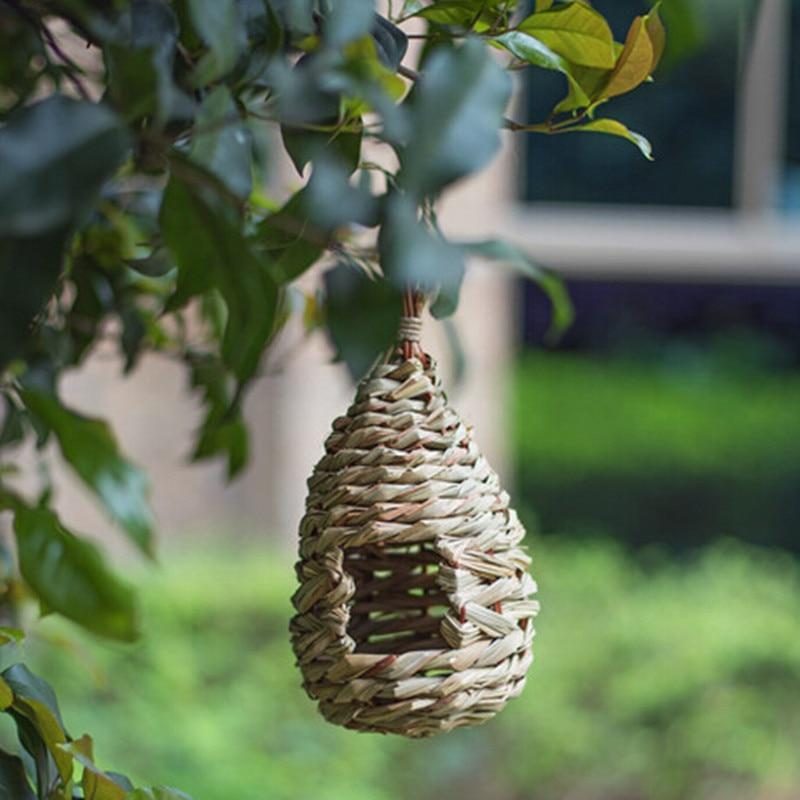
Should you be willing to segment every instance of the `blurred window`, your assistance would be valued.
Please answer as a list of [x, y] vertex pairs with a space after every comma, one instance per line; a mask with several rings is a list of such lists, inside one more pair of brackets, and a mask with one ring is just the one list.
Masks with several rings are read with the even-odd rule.
[[[734, 187], [735, 129], [739, 47], [735, 26], [702, 40], [692, 11], [682, 8], [667, 21], [675, 43], [658, 73], [657, 81], [600, 108], [597, 115], [617, 117], [634, 130], [645, 133], [653, 144], [656, 160], [650, 163], [634, 154], [629, 143], [620, 139], [588, 134], [573, 134], [558, 136], [529, 136], [526, 140], [526, 181], [522, 196], [529, 201], [557, 201], [726, 207], [732, 204]], [[564, 93], [563, 76], [532, 69], [527, 94], [527, 113], [530, 120], [541, 121]], [[640, 0], [617, 0], [602, 7], [619, 41], [623, 41], [629, 21], [649, 7]]]
[[[508, 235], [567, 278], [583, 301], [580, 318], [566, 345], [581, 346], [580, 326], [605, 326], [624, 318], [626, 327], [644, 331], [649, 324], [670, 335], [687, 326], [687, 308], [693, 308], [698, 329], [708, 322], [706, 310], [718, 308], [718, 298], [724, 293], [726, 314], [714, 316], [721, 327], [744, 326], [776, 334], [797, 362], [800, 357], [800, 330], [786, 323], [787, 308], [800, 319], [800, 224], [787, 210], [800, 210], [800, 0], [670, 0], [661, 6], [669, 34], [667, 51], [653, 83], [598, 108], [597, 115], [615, 117], [652, 140], [656, 161], [648, 162], [625, 140], [594, 134], [530, 135], [519, 141], [526, 168], [521, 171], [520, 202], [509, 219]], [[540, 122], [565, 90], [563, 76], [532, 69], [522, 116]], [[651, 8], [647, 0], [597, 0], [597, 5], [608, 18], [619, 41], [633, 17]], [[526, 338], [537, 341], [548, 320], [535, 289], [530, 286], [526, 306]], [[584, 338], [609, 343], [614, 333]]]

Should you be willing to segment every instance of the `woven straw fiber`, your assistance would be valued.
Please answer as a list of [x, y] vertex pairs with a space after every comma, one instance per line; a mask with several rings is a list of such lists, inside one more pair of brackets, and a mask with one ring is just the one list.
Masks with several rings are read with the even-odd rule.
[[[299, 588], [292, 599], [297, 612], [290, 625], [292, 641], [307, 691], [328, 721], [355, 729], [421, 737], [487, 721], [522, 691], [532, 656], [533, 620], [539, 604], [529, 596], [537, 590], [527, 571], [530, 559], [519, 545], [525, 533], [497, 478], [473, 440], [471, 432], [447, 403], [433, 361], [418, 348], [398, 347], [359, 384], [354, 402], [345, 415], [335, 420], [322, 457], [308, 482], [307, 510], [300, 527]], [[400, 340], [413, 341], [418, 337], [419, 319], [408, 317], [401, 322]]]

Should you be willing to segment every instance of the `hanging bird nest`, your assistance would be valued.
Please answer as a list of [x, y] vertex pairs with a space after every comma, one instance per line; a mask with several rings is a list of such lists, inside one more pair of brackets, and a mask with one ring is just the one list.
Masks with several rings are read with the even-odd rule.
[[419, 347], [421, 297], [408, 295], [397, 347], [362, 380], [348, 414], [335, 420], [322, 457], [308, 482], [307, 510], [300, 527], [299, 588], [292, 599], [297, 612], [290, 625], [293, 647], [304, 678], [304, 687], [330, 722], [354, 729], [421, 737], [487, 721], [522, 691], [532, 658], [533, 620], [540, 605], [529, 596], [537, 589], [527, 571], [530, 560], [520, 545], [525, 533], [495, 474], [473, 441], [471, 432], [448, 404], [433, 362]]

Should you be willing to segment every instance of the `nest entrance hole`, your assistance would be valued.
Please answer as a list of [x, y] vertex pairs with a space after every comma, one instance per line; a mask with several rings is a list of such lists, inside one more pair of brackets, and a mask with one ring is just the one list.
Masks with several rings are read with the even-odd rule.
[[348, 633], [355, 642], [357, 653], [393, 655], [413, 651], [447, 648], [447, 644], [440, 633], [441, 620], [450, 607], [446, 596], [437, 583], [441, 557], [429, 543], [384, 547], [370, 546], [346, 551], [345, 568], [355, 581], [356, 589], [351, 605]]

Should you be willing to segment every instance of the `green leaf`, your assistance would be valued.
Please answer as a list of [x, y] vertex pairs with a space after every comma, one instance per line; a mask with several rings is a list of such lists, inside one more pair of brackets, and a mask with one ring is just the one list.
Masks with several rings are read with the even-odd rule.
[[431, 229], [417, 218], [416, 208], [408, 196], [394, 194], [387, 201], [384, 223], [381, 228], [378, 242], [382, 265], [387, 278], [400, 289], [410, 286], [418, 286], [429, 292], [438, 291], [444, 298], [437, 308], [443, 315], [454, 311], [464, 274], [463, 256], [460, 250], [445, 240], [438, 231]]
[[374, 17], [374, 0], [330, 0], [330, 9], [323, 19], [322, 27], [323, 39], [328, 46], [335, 48], [340, 47], [367, 34], [372, 26]]
[[25, 637], [25, 633], [22, 629], [4, 626], [0, 626], [0, 646], [3, 646], [7, 644], [17, 644], [23, 641]]
[[652, 72], [654, 60], [654, 52], [652, 43], [646, 27], [646, 21], [644, 17], [637, 17], [630, 26], [624, 47], [617, 60], [616, 65], [602, 91], [602, 98], [609, 98], [623, 94], [633, 90], [646, 80]]
[[574, 64], [609, 69], [614, 67], [615, 61], [612, 32], [603, 16], [585, 4], [576, 0], [566, 5], [561, 5], [547, 10], [534, 13], [519, 24], [518, 30], [531, 35]]
[[655, 70], [659, 64], [663, 55], [666, 45], [666, 31], [660, 16], [660, 1], [651, 10], [645, 18], [645, 26], [652, 45], [653, 53], [653, 61], [651, 71]]
[[480, 14], [480, 7], [476, 9], [473, 5], [462, 0], [441, 0], [419, 10], [416, 15], [440, 25], [460, 26], [465, 27], [471, 24]]
[[206, 409], [206, 415], [200, 431], [192, 458], [196, 460], [204, 459], [220, 455], [226, 456], [228, 463], [228, 479], [233, 478], [246, 465], [249, 454], [248, 433], [239, 408], [232, 408], [231, 404], [235, 395], [235, 388], [230, 385], [231, 381], [223, 363], [211, 354], [192, 355], [189, 361], [192, 388], [202, 392], [203, 405]]
[[154, 555], [153, 520], [147, 497], [149, 487], [145, 474], [122, 456], [110, 426], [103, 420], [82, 415], [63, 406], [55, 396], [35, 389], [25, 389], [20, 394], [28, 410], [55, 434], [63, 456], [76, 473], [100, 500], [110, 516], [147, 555]]
[[173, 80], [173, 64], [179, 29], [178, 20], [170, 5], [156, 0], [136, 0], [122, 13], [117, 26], [118, 30], [113, 41], [104, 46], [104, 60], [107, 68], [108, 95], [111, 102], [130, 122], [152, 115], [157, 127], [162, 127], [165, 122], [179, 112], [187, 116], [192, 114], [191, 100], [178, 89]]
[[83, 767], [81, 782], [83, 793], [83, 800], [126, 800], [130, 794], [110, 776], [98, 768], [94, 762], [93, 749], [93, 743], [89, 736], [85, 735], [79, 739], [58, 746]]
[[239, 1], [239, 11], [243, 19], [251, 51], [251, 57], [246, 58], [243, 66], [244, 80], [248, 82], [260, 74], [264, 64], [263, 56], [272, 57], [283, 51], [285, 39], [281, 21], [274, 7], [274, 0]]
[[491, 159], [499, 145], [499, 130], [511, 90], [510, 79], [494, 60], [481, 42], [470, 39], [456, 49], [442, 48], [431, 54], [420, 80], [416, 84], [407, 102], [410, 108], [412, 137], [401, 151], [401, 172], [398, 179], [406, 189], [417, 196], [436, 193], [446, 185], [481, 168]]
[[[29, 739], [28, 735], [32, 732], [43, 744], [55, 764], [62, 781], [66, 783], [70, 781], [73, 773], [72, 758], [59, 747], [67, 741], [67, 737], [54, 692], [47, 682], [35, 675], [24, 664], [17, 664], [3, 671], [2, 677], [13, 692], [12, 714], [17, 722], [21, 735], [24, 730], [27, 742], [22, 742], [35, 758], [42, 756], [38, 743]], [[39, 784], [40, 791], [43, 786], [40, 779]], [[20, 717], [25, 721], [20, 726]]]
[[245, 27], [236, 0], [188, 0], [188, 5], [193, 25], [200, 37], [208, 46], [208, 52], [203, 56], [195, 69], [193, 79], [195, 87], [203, 86], [228, 73], [235, 65], [247, 42]]
[[62, 267], [65, 249], [71, 235], [71, 229], [63, 228], [51, 232], [23, 237], [0, 236], [0, 372], [14, 359], [25, 358], [35, 345], [32, 333], [36, 319], [55, 290]]
[[278, 15], [281, 21], [282, 27], [296, 38], [302, 37], [315, 33], [316, 25], [314, 17], [317, 5], [316, 0], [269, 0], [270, 5]]
[[371, 112], [379, 117], [381, 126], [380, 137], [387, 141], [399, 141], [404, 137], [407, 120], [406, 109], [397, 103], [407, 94], [407, 86], [404, 80], [382, 60], [377, 40], [373, 37], [365, 37], [348, 45], [345, 54], [345, 61], [336, 73], [321, 78], [323, 84], [330, 81], [341, 92], [343, 109], [349, 121], [362, 114]]
[[45, 680], [31, 672], [25, 664], [15, 664], [2, 672], [1, 676], [9, 685], [14, 693], [21, 699], [29, 702], [34, 701], [45, 708], [54, 719], [57, 726], [63, 729], [63, 723], [56, 695], [52, 688]]
[[2, 399], [4, 408], [2, 422], [0, 426], [0, 447], [7, 447], [16, 445], [22, 441], [25, 435], [24, 416], [24, 412], [18, 406], [14, 400], [7, 394], [3, 394]]
[[107, 771], [106, 774], [116, 783], [128, 792], [134, 792], [134, 787], [130, 779], [124, 775], [113, 771]]
[[12, 92], [5, 93], [0, 100], [0, 116], [6, 115], [10, 109], [26, 104], [31, 96], [41, 87], [41, 59], [46, 57], [45, 42], [36, 26], [32, 25], [29, 19], [18, 13], [8, 13], [3, 15], [3, 46], [0, 50], [0, 84], [14, 87]]
[[603, 118], [557, 130], [553, 133], [588, 132], [603, 133], [623, 138], [633, 143], [648, 160], [653, 160], [652, 151], [652, 146], [648, 139], [642, 135], [629, 130], [623, 123], [613, 119]]
[[153, 114], [158, 114], [160, 124], [163, 116], [159, 101], [159, 72], [153, 61], [153, 53], [148, 49], [136, 49], [126, 46], [111, 44], [103, 50], [108, 71], [108, 98], [114, 108], [130, 121], [138, 120]]
[[370, 227], [378, 223], [378, 211], [375, 199], [364, 185], [360, 184], [353, 185], [347, 170], [338, 162], [328, 158], [322, 158], [315, 162], [314, 169], [304, 192], [304, 206], [310, 223], [318, 229], [329, 232], [354, 223]]
[[376, 53], [381, 63], [393, 72], [397, 71], [407, 51], [408, 45], [408, 39], [405, 33], [397, 26], [383, 16], [376, 15], [374, 24], [371, 34], [375, 42]]
[[268, 272], [269, 265], [260, 261], [238, 228], [225, 214], [212, 207], [200, 193], [182, 179], [173, 174], [165, 191], [160, 216], [162, 235], [178, 266], [178, 287], [176, 293], [181, 301], [213, 288], [218, 289], [225, 301], [228, 311], [221, 351], [225, 362], [241, 381], [248, 381], [256, 371], [264, 348], [274, 328], [278, 299], [277, 285]]
[[53, 512], [43, 507], [32, 508], [17, 500], [15, 504], [14, 524], [19, 556], [20, 570], [26, 582], [48, 610], [59, 613], [98, 634], [112, 638], [128, 641], [135, 639], [138, 633], [133, 592], [128, 585], [123, 583], [109, 570], [95, 546], [77, 537], [63, 526]]
[[326, 323], [328, 332], [337, 354], [337, 358], [345, 362], [354, 381], [360, 379], [380, 354], [388, 349], [395, 339], [401, 313], [402, 301], [400, 291], [387, 281], [377, 278], [370, 278], [359, 269], [349, 264], [341, 263], [324, 274], [326, 294]]
[[535, 5], [535, 10], [537, 13], [541, 12], [546, 11], [552, 7], [554, 0], [536, 0]]
[[607, 82], [611, 72], [610, 70], [573, 66], [572, 74], [581, 91], [576, 91], [570, 82], [567, 96], [554, 108], [553, 113], [559, 114], [583, 108], [589, 108], [603, 101], [603, 88]]
[[256, 240], [268, 254], [271, 261], [271, 269], [277, 280], [282, 283], [287, 283], [296, 279], [321, 256], [330, 238], [329, 232], [317, 228], [310, 222], [306, 207], [307, 197], [307, 190], [303, 189], [294, 194], [280, 210], [262, 220], [257, 227]]
[[9, 800], [37, 800], [31, 788], [26, 775], [23, 762], [17, 757], [0, 750], [0, 796]]
[[241, 119], [229, 89], [224, 86], [217, 86], [204, 100], [197, 114], [190, 158], [213, 174], [235, 195], [243, 199], [249, 197], [252, 187], [251, 165], [252, 161], [251, 134]]
[[84, 800], [125, 800], [130, 797], [130, 793], [126, 791], [100, 770], [96, 768], [92, 769], [85, 765], [81, 782], [83, 790], [83, 796]]
[[147, 329], [141, 312], [133, 306], [122, 307], [118, 312], [122, 326], [119, 343], [122, 353], [125, 357], [123, 371], [126, 375], [131, 372], [137, 364], [145, 343], [145, 338], [147, 334]]
[[2, 677], [0, 677], [0, 711], [5, 711], [12, 704], [14, 697], [12, 689]]
[[0, 370], [15, 358], [23, 358], [32, 345], [30, 333], [33, 320], [53, 292], [63, 264], [64, 254], [74, 227], [94, 202], [102, 185], [114, 172], [123, 160], [128, 144], [127, 132], [115, 115], [103, 106], [54, 95], [12, 114], [0, 129], [0, 302]]
[[430, 306], [430, 312], [433, 317], [437, 319], [445, 319], [453, 315], [457, 309], [459, 301], [461, 289], [461, 283], [447, 289], [438, 288], [434, 299]]
[[28, 763], [32, 763], [32, 767], [35, 772], [35, 782], [38, 800], [46, 800], [48, 788], [62, 783], [62, 779], [58, 768], [42, 736], [28, 717], [12, 708], [7, 712], [13, 720], [17, 729], [17, 736], [20, 743], [29, 756]]
[[227, 457], [227, 476], [229, 480], [235, 477], [247, 464], [249, 457], [249, 440], [247, 428], [240, 414], [236, 414], [232, 419], [223, 420], [213, 425], [207, 418], [203, 425], [192, 456], [192, 460], [200, 460], [223, 454]]
[[81, 781], [83, 792], [83, 800], [126, 800], [131, 794], [127, 791], [101, 770], [94, 766], [84, 765]]
[[311, 161], [323, 155], [334, 160], [350, 173], [356, 170], [360, 163], [363, 128], [359, 122], [355, 130], [340, 124], [335, 118], [332, 124], [334, 129], [330, 131], [314, 130], [286, 125], [281, 126], [281, 134], [284, 145], [298, 173], [302, 175], [305, 168]]
[[324, 124], [340, 117], [341, 99], [339, 93], [330, 86], [332, 65], [338, 62], [328, 50], [305, 55], [292, 65], [281, 59], [274, 59], [266, 72], [274, 98], [274, 111], [282, 123], [297, 126], [308, 124]]
[[574, 75], [574, 69], [570, 63], [534, 37], [520, 31], [510, 31], [493, 39], [518, 58], [533, 65], [560, 72], [566, 76], [569, 85], [570, 95], [579, 106], [589, 105], [589, 99]]
[[459, 244], [465, 253], [500, 263], [512, 269], [519, 274], [534, 281], [549, 299], [552, 307], [552, 317], [548, 337], [556, 340], [572, 323], [574, 316], [573, 308], [567, 291], [560, 278], [540, 266], [522, 250], [507, 242], [499, 240], [486, 240]]
[[128, 148], [128, 136], [121, 122], [114, 113], [102, 105], [68, 99], [60, 95], [53, 95], [14, 113], [0, 129], [0, 229], [0, 236], [22, 237], [37, 236], [57, 231], [63, 233], [82, 216], [95, 200], [100, 188], [121, 163]]

